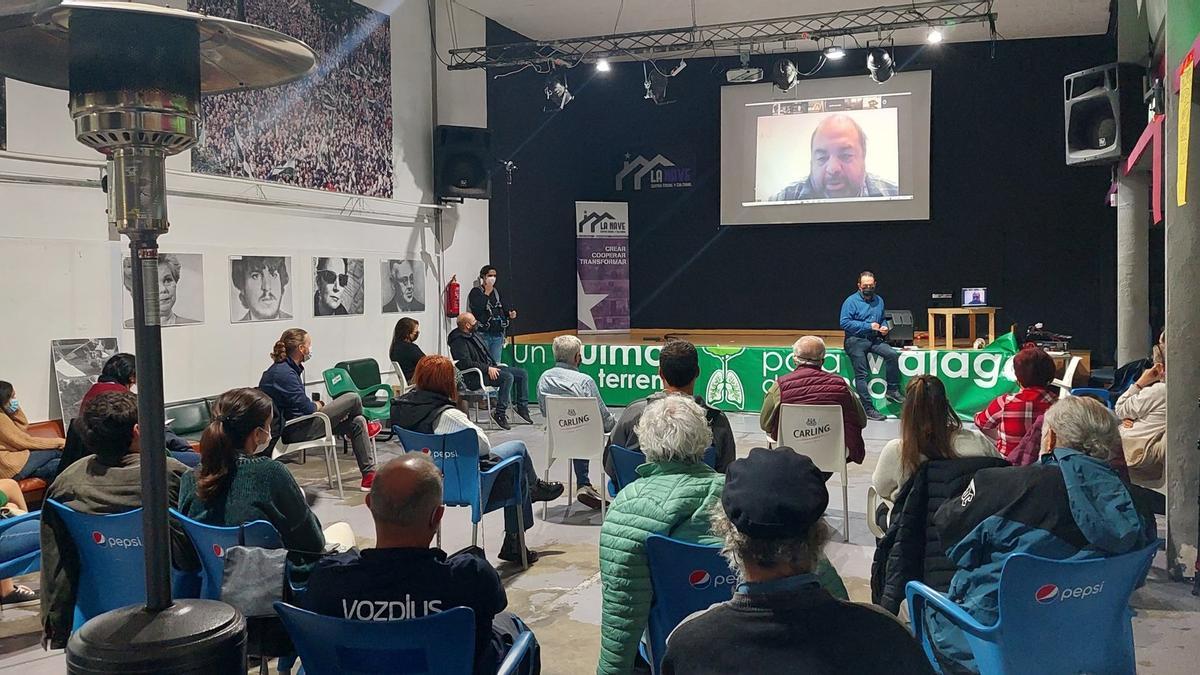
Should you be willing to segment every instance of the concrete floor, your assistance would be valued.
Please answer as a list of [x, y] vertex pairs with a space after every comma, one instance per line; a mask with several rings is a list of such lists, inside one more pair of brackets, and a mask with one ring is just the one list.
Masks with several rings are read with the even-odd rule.
[[[549, 506], [547, 519], [543, 520], [540, 506], [535, 508], [536, 524], [526, 535], [529, 546], [544, 556], [526, 572], [497, 559], [503, 525], [500, 511], [485, 516], [482, 528], [484, 548], [500, 571], [508, 591], [509, 609], [522, 616], [535, 632], [542, 647], [544, 674], [562, 675], [594, 672], [599, 646], [601, 591], [597, 558], [600, 515], [576, 504], [568, 517], [566, 496]], [[1145, 587], [1136, 592], [1132, 603], [1138, 611], [1134, 623], [1139, 671], [1165, 675], [1196, 673], [1200, 650], [1200, 598], [1189, 595], [1190, 586], [1166, 581], [1161, 555]], [[865, 463], [849, 470], [850, 544], [835, 535], [826, 552], [844, 580], [853, 600], [867, 602], [870, 598], [869, 579], [874, 540], [865, 526], [866, 489], [882, 444], [898, 435], [897, 421], [871, 423], [866, 432], [868, 453]], [[65, 672], [62, 652], [45, 652], [39, 647], [38, 607], [7, 609], [0, 621], [0, 672], [19, 672], [24, 675]], [[374, 529], [360, 493], [352, 460], [344, 455], [340, 465], [348, 489], [344, 502], [327, 486], [322, 461], [309, 461], [305, 466], [291, 465], [301, 484], [320, 495], [314, 507], [323, 524], [346, 520], [354, 529], [361, 547], [374, 543]], [[509, 432], [492, 433], [493, 442], [524, 439], [539, 470], [545, 467], [546, 442], [540, 426], [518, 425]], [[472, 542], [468, 510], [451, 508], [445, 520], [443, 548], [452, 552]], [[732, 415], [739, 457], [766, 443], [766, 437], [757, 429], [757, 415]], [[840, 506], [840, 479], [830, 479], [831, 505], [827, 518], [840, 535], [843, 522]], [[380, 462], [400, 452], [397, 444], [379, 443]], [[569, 463], [561, 461], [553, 467], [551, 479], [565, 481]], [[598, 482], [600, 468], [593, 462], [593, 481]], [[36, 586], [37, 576], [21, 580]]]

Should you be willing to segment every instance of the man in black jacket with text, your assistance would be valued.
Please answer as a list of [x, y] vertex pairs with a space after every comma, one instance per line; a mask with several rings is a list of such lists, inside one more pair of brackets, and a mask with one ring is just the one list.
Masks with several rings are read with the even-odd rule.
[[457, 316], [457, 328], [448, 335], [447, 342], [456, 366], [460, 371], [476, 368], [482, 373], [484, 384], [479, 383], [479, 377], [473, 373], [464, 375], [464, 383], [468, 388], [478, 390], [485, 385], [498, 387], [498, 402], [492, 416], [497, 425], [506, 430], [511, 429], [506, 416], [510, 401], [515, 397], [515, 409], [518, 416], [526, 422], [532, 424], [529, 408], [529, 394], [527, 373], [525, 369], [497, 364], [491, 357], [476, 330], [479, 321], [470, 312]]

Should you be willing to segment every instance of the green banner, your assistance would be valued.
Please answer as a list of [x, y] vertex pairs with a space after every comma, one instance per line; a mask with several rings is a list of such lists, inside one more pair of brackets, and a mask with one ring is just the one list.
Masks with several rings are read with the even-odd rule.
[[[925, 374], [935, 375], [944, 382], [952, 404], [960, 416], [967, 417], [982, 409], [996, 396], [1018, 390], [1011, 362], [1016, 350], [1014, 337], [1007, 333], [982, 350], [901, 350], [899, 362], [902, 388], [910, 377]], [[766, 347], [698, 346], [701, 371], [695, 390], [712, 406], [726, 411], [757, 413], [761, 408], [765, 395], [776, 379], [794, 369], [790, 347]], [[596, 379], [605, 402], [611, 406], [624, 406], [659, 390], [663, 387], [658, 372], [658, 357], [663, 345], [602, 345], [584, 344], [580, 370]], [[551, 344], [517, 344], [506, 347], [505, 363], [525, 368], [529, 377], [530, 399], [536, 401], [536, 385], [540, 375], [554, 365]], [[875, 407], [886, 414], [899, 415], [899, 406], [885, 401], [886, 382], [882, 359], [870, 354], [869, 388]], [[823, 367], [852, 383], [853, 371], [848, 355], [841, 349], [828, 350]]]

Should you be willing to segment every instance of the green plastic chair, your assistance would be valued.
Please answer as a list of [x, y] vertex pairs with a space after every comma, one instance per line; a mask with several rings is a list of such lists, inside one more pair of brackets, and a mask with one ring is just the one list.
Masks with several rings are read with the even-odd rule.
[[[387, 427], [386, 423], [389, 419], [393, 391], [390, 385], [380, 383], [360, 389], [347, 370], [339, 367], [335, 367], [323, 371], [323, 378], [329, 395], [333, 398], [347, 392], [357, 393], [362, 400], [364, 417], [369, 420], [381, 421]], [[383, 397], [378, 396], [381, 392]]]

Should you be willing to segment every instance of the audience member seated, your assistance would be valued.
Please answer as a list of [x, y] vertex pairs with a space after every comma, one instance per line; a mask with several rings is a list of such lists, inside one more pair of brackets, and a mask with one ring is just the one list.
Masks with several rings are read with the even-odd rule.
[[837, 599], [821, 586], [816, 571], [830, 532], [822, 517], [829, 500], [823, 473], [805, 456], [785, 447], [770, 450], [759, 448], [730, 465], [720, 502], [711, 509], [712, 531], [724, 540], [722, 552], [740, 579], [732, 599], [686, 618], [669, 636], [662, 672], [668, 674], [722, 675], [743, 672], [767, 674], [802, 673], [906, 674], [932, 672], [923, 652], [906, 628], [895, 618], [870, 605]]
[[179, 491], [178, 510], [198, 522], [219, 526], [234, 526], [257, 520], [269, 521], [280, 534], [284, 547], [289, 549], [289, 560], [297, 573], [292, 578], [302, 578], [314, 562], [325, 551], [327, 540], [340, 549], [348, 549], [354, 545], [354, 536], [348, 525], [336, 522], [324, 532], [295, 480], [284, 465], [260, 454], [269, 444], [271, 436], [272, 402], [263, 392], [252, 388], [239, 388], [222, 393], [214, 402], [212, 419], [201, 438], [201, 464], [183, 476]]
[[[659, 375], [663, 383], [663, 391], [632, 402], [624, 409], [610, 436], [609, 445], [640, 452], [641, 447], [636, 429], [641, 416], [649, 404], [674, 395], [680, 395], [695, 401], [702, 409], [712, 436], [711, 442], [716, 448], [716, 471], [722, 474], [736, 457], [736, 444], [728, 419], [724, 413], [707, 405], [703, 397], [694, 395], [695, 382], [700, 373], [698, 355], [694, 345], [684, 340], [671, 339], [662, 349], [659, 356]], [[615, 469], [606, 451], [605, 456], [606, 473], [615, 475]]]
[[932, 375], [921, 375], [909, 382], [901, 415], [901, 438], [888, 443], [881, 454], [872, 482], [881, 496], [894, 502], [889, 521], [887, 508], [883, 503], [873, 516], [886, 532], [876, 546], [871, 571], [872, 602], [897, 615], [905, 599], [905, 585], [912, 580], [919, 580], [940, 591], [946, 591], [956, 568], [947, 558], [932, 526], [934, 516], [945, 500], [959, 497], [977, 471], [988, 468], [1009, 466], [990, 441], [977, 432], [963, 429], [947, 398], [943, 383]]
[[[300, 604], [310, 611], [343, 619], [381, 621], [415, 619], [457, 607], [472, 608], [475, 619], [475, 675], [494, 675], [524, 625], [514, 614], [504, 611], [508, 601], [501, 580], [479, 547], [471, 547], [449, 556], [439, 548], [429, 548], [446, 510], [442, 500], [442, 478], [436, 465], [424, 454], [410, 453], [392, 460], [381, 467], [365, 501], [375, 522], [376, 546], [370, 549], [355, 550], [323, 559], [313, 571]], [[541, 672], [536, 639], [526, 657], [530, 674]]]
[[[0, 563], [12, 560], [38, 550], [40, 524], [37, 519], [31, 519], [0, 531]], [[0, 479], [0, 513], [4, 519], [16, 517], [28, 512], [27, 505], [20, 487], [13, 479]], [[18, 606], [38, 601], [40, 594], [27, 586], [14, 583], [11, 578], [0, 579], [0, 606]]]
[[986, 408], [975, 415], [974, 421], [978, 429], [995, 441], [998, 451], [1012, 462], [1010, 455], [1036, 420], [1057, 400], [1057, 394], [1050, 388], [1056, 369], [1053, 359], [1042, 349], [1032, 345], [1027, 345], [1013, 357], [1013, 368], [1020, 390], [1015, 393], [1003, 394], [992, 401]]
[[417, 363], [425, 355], [416, 341], [420, 333], [420, 325], [416, 320], [408, 317], [403, 317], [396, 322], [389, 350], [389, 356], [390, 360], [400, 365], [401, 370], [410, 385], [412, 381]]
[[532, 424], [529, 408], [527, 374], [524, 369], [498, 364], [489, 353], [488, 349], [479, 333], [479, 323], [471, 313], [463, 313], [457, 317], [457, 328], [448, 335], [447, 342], [455, 365], [459, 370], [478, 369], [483, 375], [483, 383], [479, 382], [480, 377], [473, 373], [463, 376], [465, 386], [473, 390], [482, 389], [484, 385], [498, 387], [497, 402], [492, 416], [497, 425], [506, 430], [511, 428], [507, 416], [507, 409], [515, 397], [515, 413], [526, 422]]
[[778, 433], [780, 404], [837, 405], [842, 408], [843, 424], [848, 461], [861, 464], [865, 456], [865, 446], [862, 434], [867, 422], [864, 407], [845, 379], [834, 373], [825, 372], [822, 368], [826, 352], [825, 342], [818, 336], [803, 336], [793, 344], [793, 359], [797, 365], [794, 371], [777, 379], [766, 395], [760, 415], [760, 427], [779, 442], [786, 445], [789, 439], [780, 439]]
[[[616, 420], [603, 400], [596, 381], [590, 376], [579, 371], [582, 344], [578, 337], [571, 335], [562, 335], [555, 338], [552, 345], [555, 365], [540, 376], [537, 385], [538, 403], [544, 418], [547, 417], [546, 396], [560, 396], [594, 398], [598, 402], [603, 428], [606, 433], [613, 430]], [[573, 459], [572, 463], [577, 485], [575, 499], [592, 509], [600, 509], [602, 495], [591, 484], [589, 472], [589, 459]]]
[[950, 403], [943, 383], [934, 375], [920, 375], [909, 381], [900, 418], [901, 438], [890, 440], [883, 448], [872, 477], [872, 483], [879, 495], [890, 501], [895, 501], [901, 489], [921, 464], [928, 460], [974, 457], [988, 457], [1003, 458], [992, 442], [977, 431], [963, 428], [962, 423]]
[[16, 395], [13, 385], [0, 379], [0, 478], [12, 478], [17, 481], [33, 477], [51, 481], [56, 474], [65, 440], [61, 438], [45, 438], [33, 436], [28, 433], [29, 422]]
[[[937, 513], [933, 522], [952, 562], [958, 567], [947, 595], [984, 626], [995, 624], [999, 580], [1005, 559], [1018, 552], [1054, 559], [1093, 559], [1119, 555], [1146, 547], [1157, 537], [1154, 516], [1139, 505], [1108, 462], [1111, 451], [1120, 446], [1117, 419], [1100, 402], [1082, 397], [1069, 397], [1055, 403], [1044, 416], [1043, 453], [1037, 463], [1022, 467], [987, 469], [977, 472], [961, 498], [948, 500]], [[962, 634], [939, 614], [929, 613], [926, 620], [940, 657], [951, 668], [975, 672], [972, 654]], [[1060, 639], [1087, 639], [1083, 636], [1062, 635]], [[1048, 633], [1063, 627], [1045, 626]]]
[[[457, 394], [454, 375], [454, 364], [449, 358], [441, 355], [427, 355], [420, 360], [414, 373], [413, 389], [393, 401], [390, 424], [409, 430], [426, 434], [449, 434], [467, 429], [473, 430], [477, 434], [481, 463], [491, 463], [519, 455], [523, 457], [524, 473], [529, 499], [524, 506], [524, 520], [526, 530], [533, 526], [532, 502], [552, 501], [560, 496], [564, 489], [561, 483], [544, 481], [539, 479], [524, 441], [511, 440], [492, 447], [485, 432], [471, 421], [454, 403]], [[521, 561], [519, 529], [516, 507], [506, 507], [504, 511], [505, 535], [499, 558], [506, 561]], [[539, 557], [535, 551], [527, 551], [527, 562], [532, 563]]]
[[[303, 363], [311, 357], [312, 351], [311, 337], [304, 329], [292, 328], [284, 331], [274, 346], [271, 356], [273, 363], [261, 376], [259, 388], [269, 396], [278, 410], [283, 423], [319, 411], [328, 416], [334, 434], [349, 437], [362, 478], [361, 490], [368, 491], [374, 476], [374, 469], [367, 422], [363, 414], [361, 397], [352, 392], [343, 393], [327, 404], [310, 399], [306, 393], [303, 377], [304, 368]], [[283, 428], [283, 442], [289, 443], [320, 438], [325, 434], [322, 420], [314, 418]]]
[[703, 408], [688, 396], [664, 396], [643, 407], [635, 429], [648, 462], [638, 468], [639, 479], [624, 488], [614, 500], [603, 523], [600, 538], [600, 566], [603, 594], [600, 659], [597, 674], [630, 673], [637, 658], [639, 641], [646, 626], [652, 597], [645, 547], [647, 536], [658, 534], [686, 541], [707, 544], [717, 543], [709, 531], [708, 510], [720, 497], [725, 477], [702, 462], [704, 453], [711, 443], [712, 434]]
[[1167, 395], [1165, 353], [1165, 344], [1161, 341], [1154, 349], [1153, 363], [1118, 399], [1115, 405], [1116, 416], [1121, 420], [1120, 432], [1124, 456], [1131, 481], [1149, 487], [1159, 487], [1163, 484], [1165, 456], [1165, 435], [1167, 424]]
[[[107, 514], [122, 513], [142, 507], [142, 494], [140, 456], [142, 451], [136, 395], [127, 391], [101, 393], [93, 398], [81, 418], [84, 425], [86, 446], [95, 453], [75, 462], [58, 476], [48, 489], [46, 496], [77, 512], [85, 514]], [[74, 617], [79, 561], [73, 540], [57, 513], [47, 507], [41, 511], [41, 572], [43, 640], [53, 649], [62, 649], [70, 635]], [[174, 567], [190, 571], [199, 568], [194, 549], [179, 524], [171, 522], [171, 554]], [[180, 491], [180, 478], [189, 468], [172, 458], [166, 457], [166, 484], [169, 503], [175, 503]]]
[[[80, 402], [80, 417], [91, 400], [101, 393], [112, 392], [132, 391], [136, 384], [136, 362], [134, 354], [124, 353], [117, 353], [106, 361], [97, 382], [89, 388]], [[63, 471], [77, 460], [92, 453], [85, 446], [81, 418], [77, 417], [67, 428], [65, 445], [59, 462], [58, 473]], [[169, 427], [165, 430], [165, 444], [172, 457], [189, 467], [195, 467], [199, 462], [199, 454], [193, 450], [191, 444], [171, 431]]]

